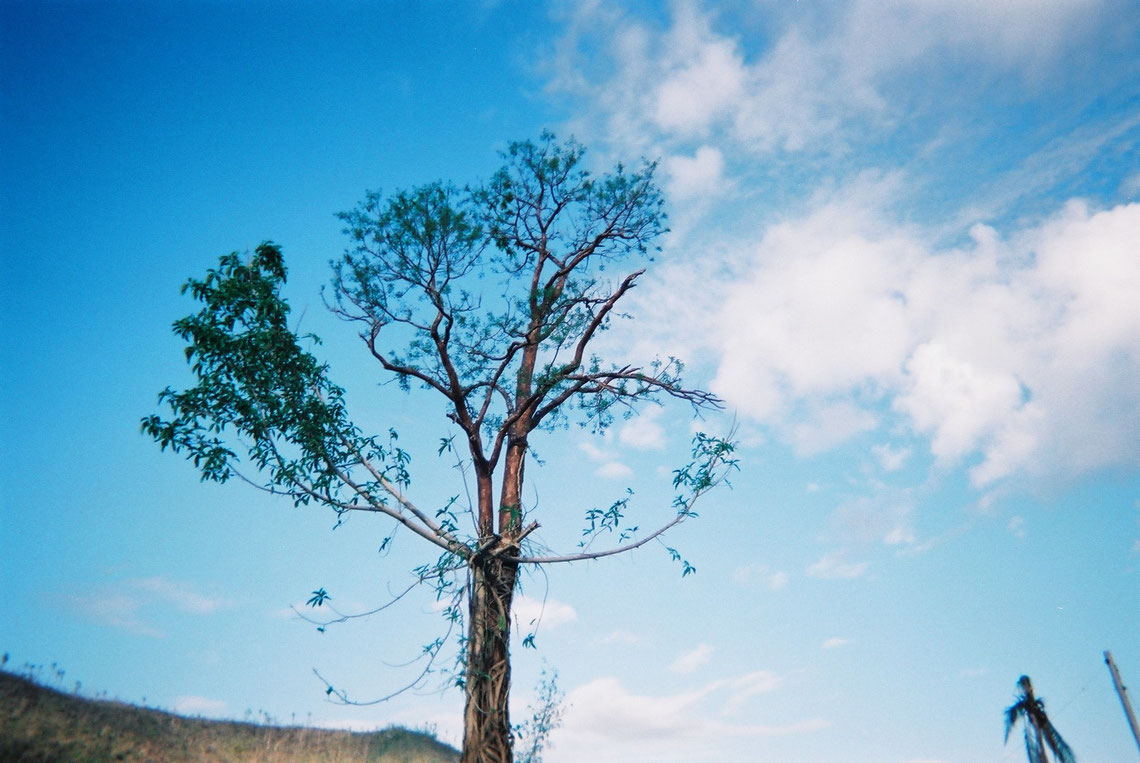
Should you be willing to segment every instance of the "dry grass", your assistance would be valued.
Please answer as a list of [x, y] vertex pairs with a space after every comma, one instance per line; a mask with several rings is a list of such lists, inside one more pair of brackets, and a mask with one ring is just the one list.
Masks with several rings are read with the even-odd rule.
[[363, 733], [186, 718], [158, 710], [141, 708], [115, 701], [87, 699], [45, 687], [25, 677], [0, 671], [0, 761], [87, 761], [95, 763], [106, 761], [252, 761], [275, 763], [302, 761], [374, 761], [378, 763], [451, 763], [458, 760], [458, 753], [429, 735], [399, 728]]

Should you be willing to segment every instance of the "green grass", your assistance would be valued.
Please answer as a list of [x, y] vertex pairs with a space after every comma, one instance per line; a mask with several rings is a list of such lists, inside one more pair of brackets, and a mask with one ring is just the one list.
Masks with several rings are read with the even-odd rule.
[[300, 761], [374, 761], [378, 763], [451, 763], [459, 759], [458, 752], [427, 734], [397, 727], [365, 733], [186, 718], [174, 714], [115, 701], [83, 698], [43, 686], [25, 677], [0, 670], [0, 760], [37, 762], [56, 761], [172, 761], [255, 761], [269, 763]]

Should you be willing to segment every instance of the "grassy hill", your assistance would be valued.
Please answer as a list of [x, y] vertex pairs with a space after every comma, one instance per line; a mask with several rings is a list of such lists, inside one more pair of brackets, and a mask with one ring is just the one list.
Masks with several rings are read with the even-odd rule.
[[397, 728], [365, 733], [194, 719], [114, 701], [88, 699], [51, 689], [22, 676], [0, 671], [0, 761], [87, 761], [94, 763], [105, 761], [253, 761], [272, 763], [300, 761], [374, 761], [378, 763], [451, 763], [459, 759], [458, 752], [427, 734]]

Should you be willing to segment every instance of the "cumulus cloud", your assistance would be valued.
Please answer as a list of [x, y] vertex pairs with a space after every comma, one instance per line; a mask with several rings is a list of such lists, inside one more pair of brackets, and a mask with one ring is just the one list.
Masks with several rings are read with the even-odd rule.
[[828, 724], [819, 718], [782, 723], [734, 723], [723, 718], [744, 708], [753, 697], [779, 690], [782, 680], [770, 671], [759, 670], [731, 679], [720, 679], [680, 693], [658, 695], [638, 694], [630, 691], [616, 678], [599, 678], [569, 692], [564, 725], [551, 737], [558, 759], [579, 760], [588, 751], [591, 760], [617, 761], [674, 759], [688, 749], [698, 758], [709, 756], [709, 745], [720, 739], [736, 737], [769, 737], [808, 733], [825, 728]]
[[[1002, 235], [992, 228], [975, 224], [965, 245], [946, 248], [916, 227], [893, 224], [873, 192], [853, 188], [800, 217], [769, 227], [755, 244], [741, 244], [733, 255], [734, 279], [711, 287], [706, 296], [687, 287], [692, 275], [674, 267], [637, 296], [652, 314], [665, 293], [685, 293], [693, 321], [669, 327], [683, 347], [702, 339], [716, 371], [711, 386], [743, 416], [776, 430], [802, 454], [816, 453], [882, 427], [884, 414], [928, 441], [930, 453], [946, 468], [974, 459], [969, 476], [979, 488], [1016, 473], [1070, 475], [1140, 461], [1140, 385], [1140, 272], [1134, 241], [1140, 240], [1140, 203], [1098, 210], [1076, 200], [1037, 224]], [[880, 442], [874, 452], [885, 470], [899, 468], [909, 445]]]
[[658, 407], [646, 407], [622, 426], [618, 436], [619, 441], [624, 445], [643, 450], [660, 449], [665, 446], [666, 435], [663, 427], [658, 420], [665, 409]]
[[523, 594], [515, 597], [512, 606], [512, 614], [522, 630], [535, 630], [539, 628], [551, 629], [576, 621], [578, 617], [575, 609], [570, 605], [552, 598], [538, 599]]
[[821, 644], [821, 648], [825, 650], [830, 650], [839, 648], [851, 644], [850, 640], [840, 637], [832, 637], [827, 639]]
[[665, 37], [662, 64], [666, 74], [653, 92], [654, 106], [651, 117], [659, 127], [688, 136], [699, 136], [706, 133], [713, 121], [731, 111], [741, 99], [745, 89], [746, 69], [735, 40], [715, 34], [710, 30], [707, 19], [690, 4], [678, 4], [674, 24]]
[[667, 188], [670, 198], [679, 201], [686, 201], [695, 197], [706, 197], [713, 196], [725, 190], [726, 181], [724, 177], [724, 157], [719, 149], [707, 145], [699, 147], [694, 156], [678, 155], [669, 157], [665, 162], [665, 169], [668, 176]]

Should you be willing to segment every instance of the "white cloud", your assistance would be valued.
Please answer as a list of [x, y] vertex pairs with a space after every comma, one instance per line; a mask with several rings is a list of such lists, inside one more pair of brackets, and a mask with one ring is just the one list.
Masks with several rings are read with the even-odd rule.
[[[865, 229], [865, 212], [854, 205], [828, 203], [803, 220], [772, 226], [743, 260], [749, 265], [714, 314], [714, 323], [732, 330], [720, 333], [721, 359], [713, 387], [753, 418], [770, 421], [786, 408], [789, 396], [819, 395], [897, 376], [912, 333], [905, 304], [896, 287], [919, 252], [916, 241], [894, 232], [877, 235]], [[859, 430], [866, 425], [860, 422], [849, 430]]]
[[210, 716], [217, 717], [223, 715], [226, 711], [228, 704], [224, 701], [193, 695], [183, 695], [175, 698], [172, 706], [174, 711], [182, 715], [197, 716]]
[[1120, 185], [1119, 190], [1119, 194], [1124, 197], [1127, 202], [1140, 202], [1140, 172], [1136, 172], [1123, 180]]
[[731, 723], [721, 717], [740, 711], [752, 697], [774, 691], [782, 685], [779, 677], [761, 669], [736, 678], [713, 681], [684, 692], [654, 696], [630, 692], [617, 678], [599, 678], [569, 692], [564, 725], [552, 735], [552, 759], [568, 761], [579, 760], [614, 761], [676, 759], [689, 753], [689, 759], [710, 759], [719, 740], [741, 737], [772, 737], [808, 733], [826, 728], [828, 724], [820, 717], [784, 723]]
[[[913, 98], [931, 71], [987, 88], [996, 76], [1030, 85], [1064, 69], [1068, 57], [1110, 24], [1126, 31], [1139, 23], [1120, 0], [1060, 0], [1045, 7], [1029, 0], [993, 4], [984, 0], [850, 0], [824, 11], [768, 7], [762, 45], [732, 11], [697, 2], [675, 2], [663, 19], [650, 20], [598, 3], [576, 6], [559, 52], [557, 86], [578, 96], [580, 120], [570, 128], [584, 138], [599, 134], [621, 152], [663, 156], [666, 179], [688, 218], [696, 199], [730, 175], [740, 179], [727, 234], [715, 228], [684, 244], [699, 255], [667, 261], [628, 300], [641, 319], [630, 345], [713, 364], [712, 387], [746, 419], [767, 426], [807, 456], [878, 429], [892, 413], [925, 439], [942, 469], [970, 462], [972, 484], [981, 488], [1015, 474], [1068, 476], [1140, 460], [1140, 393], [1134, 381], [1140, 371], [1140, 262], [1133, 251], [1140, 234], [1140, 203], [1096, 212], [1076, 201], [1047, 220], [1002, 232], [978, 223], [990, 214], [948, 209], [954, 227], [925, 231], [892, 213], [913, 195], [920, 170], [870, 171], [850, 162], [851, 146], [887, 136], [915, 118]], [[1018, 187], [1056, 188], [1058, 165], [1071, 177], [1136, 123], [1128, 116], [1056, 138], [1025, 159], [1026, 168], [992, 180]], [[794, 215], [770, 210], [771, 158], [790, 153], [805, 160], [787, 185], [799, 188]], [[902, 449], [889, 442], [879, 458], [885, 471], [901, 467]], [[1126, 198], [1137, 182], [1125, 177], [1118, 190]], [[971, 238], [963, 245], [945, 245], [968, 229]], [[831, 178], [819, 177], [819, 166], [837, 167]], [[619, 465], [606, 473], [626, 476]]]
[[632, 476], [633, 472], [632, 469], [623, 463], [616, 461], [611, 461], [600, 466], [595, 472], [597, 476], [607, 479], [626, 479]]
[[745, 83], [746, 69], [734, 41], [711, 33], [705, 21], [688, 6], [681, 14], [671, 32], [666, 67], [671, 67], [654, 92], [655, 105], [651, 116], [658, 127], [685, 136], [700, 136], [705, 134], [713, 121], [731, 112], [740, 101]]
[[232, 606], [232, 601], [226, 598], [206, 596], [198, 592], [188, 583], [176, 581], [160, 576], [130, 580], [130, 585], [138, 589], [153, 594], [158, 598], [172, 603], [181, 610], [193, 614], [209, 614], [220, 608]]
[[598, 645], [620, 644], [627, 645], [634, 645], [641, 643], [641, 639], [635, 634], [627, 630], [620, 630], [620, 629], [609, 633], [593, 642]]
[[680, 654], [668, 667], [670, 671], [681, 674], [689, 674], [708, 664], [710, 660], [713, 648], [707, 644], [702, 643], [694, 648]]
[[902, 468], [911, 453], [911, 449], [908, 447], [893, 448], [889, 443], [883, 443], [878, 445], [872, 446], [871, 451], [881, 469], [886, 472], [892, 472], [897, 471]]
[[711, 3], [676, 2], [664, 24], [644, 22], [602, 3], [576, 4], [554, 62], [551, 88], [581, 96], [583, 109], [570, 131], [581, 136], [603, 135], [630, 151], [661, 155], [660, 144], [686, 144], [718, 134], [732, 153], [845, 153], [850, 140], [867, 126], [891, 126], [913, 116], [915, 102], [899, 97], [899, 80], [917, 78], [929, 87], [931, 77], [948, 71], [959, 78], [972, 75], [979, 88], [993, 75], [1013, 76], [1028, 84], [1043, 84], [1066, 64], [1065, 53], [1090, 43], [1099, 29], [1114, 22], [1134, 25], [1122, 3], [1111, 0], [1062, 0], [1044, 5], [1031, 0], [995, 3], [984, 0], [851, 0], [833, 7], [825, 21], [802, 5], [789, 4], [796, 12], [770, 7], [766, 15], [768, 44], [745, 51], [743, 25], [726, 13], [718, 19]]
[[1024, 518], [1020, 516], [1012, 516], [1007, 524], [1007, 529], [1009, 533], [1020, 539], [1026, 537], [1026, 522]]
[[766, 583], [771, 590], [779, 590], [785, 588], [790, 578], [787, 572], [780, 571], [775, 571], [767, 576]]
[[906, 370], [909, 377], [909, 389], [895, 400], [895, 408], [909, 415], [918, 432], [933, 432], [932, 453], [939, 458], [955, 460], [977, 449], [984, 439], [992, 436], [994, 428], [1017, 412], [1022, 406], [1022, 389], [1012, 373], [976, 367], [968, 361], [953, 357], [944, 345], [934, 342], [917, 346], [907, 363]]
[[[599, 467], [594, 471], [597, 476], [607, 479], [626, 479], [633, 475], [632, 469], [617, 459], [616, 455], [610, 448], [600, 446], [594, 442], [589, 440], [579, 442], [579, 448], [590, 460], [601, 463]], [[607, 440], [602, 440], [603, 446]]]
[[851, 644], [850, 640], [840, 637], [832, 637], [827, 639], [821, 644], [821, 648], [825, 650], [830, 650], [839, 648]]
[[782, 687], [784, 681], [773, 672], [765, 670], [756, 670], [725, 682], [727, 694], [723, 710], [724, 715], [730, 715], [741, 710], [752, 697], [773, 692]]
[[845, 561], [843, 552], [832, 552], [825, 555], [807, 568], [807, 574], [812, 577], [823, 579], [853, 579], [863, 576], [869, 570], [869, 563], [865, 562], [854, 563]]
[[814, 406], [799, 419], [788, 427], [788, 436], [798, 454], [806, 456], [826, 451], [863, 432], [874, 429], [878, 423], [878, 418], [872, 413], [848, 401], [841, 401], [821, 404]]
[[906, 490], [882, 490], [876, 495], [858, 497], [846, 500], [839, 504], [828, 518], [829, 534], [830, 539], [847, 546], [865, 546], [881, 543], [891, 546], [914, 543], [915, 535], [912, 525], [912, 509], [913, 501]]
[[233, 602], [226, 598], [206, 596], [196, 591], [191, 584], [172, 580], [163, 576], [127, 580], [98, 586], [84, 592], [59, 596], [57, 600], [68, 608], [97, 623], [148, 637], [164, 637], [166, 632], [143, 617], [143, 610], [153, 611], [158, 605], [169, 604], [186, 613], [197, 615], [208, 615], [221, 608], [232, 606]]
[[133, 634], [157, 638], [165, 636], [165, 631], [146, 622], [140, 616], [141, 601], [136, 597], [104, 587], [98, 590], [77, 594], [58, 596], [57, 600], [67, 608], [99, 624], [126, 631]]
[[765, 565], [755, 563], [737, 567], [733, 572], [733, 578], [736, 583], [747, 584], [754, 582], [758, 582], [771, 590], [776, 591], [785, 588], [791, 578], [786, 572], [771, 569]]
[[344, 719], [332, 719], [316, 721], [311, 724], [316, 728], [320, 728], [334, 730], [343, 730], [364, 733], [376, 731], [385, 725], [379, 722], [361, 719]]
[[907, 526], [898, 526], [893, 528], [884, 536], [883, 540], [884, 544], [893, 546], [914, 544], [916, 540], [914, 532]]
[[[1140, 384], [1140, 262], [1133, 243], [1140, 239], [1140, 203], [1097, 211], [1075, 201], [1038, 224], [1002, 236], [990, 227], [973, 226], [969, 243], [960, 247], [938, 247], [933, 233], [891, 223], [885, 210], [892, 180], [870, 181], [825, 201], [804, 216], [769, 227], [756, 243], [716, 253], [722, 264], [703, 263], [700, 290], [691, 289], [694, 273], [679, 266], [667, 269], [636, 298], [650, 320], [638, 321], [641, 332], [670, 331], [654, 339], [661, 346], [693, 347], [703, 342], [716, 371], [711, 387], [744, 417], [772, 428], [805, 455], [829, 448], [876, 427], [875, 416], [895, 414], [900, 434], [928, 437], [930, 451], [944, 468], [976, 459], [969, 476], [981, 488], [1011, 475], [1066, 476], [1140, 461]], [[662, 301], [680, 292], [687, 297], [684, 322], [653, 322]], [[888, 442], [875, 452], [884, 468], [901, 463], [903, 448]]]
[[719, 149], [709, 146], [701, 146], [692, 157], [685, 155], [676, 155], [668, 157], [664, 162], [664, 167], [668, 177], [667, 188], [670, 198], [676, 201], [686, 201], [696, 198], [706, 199], [724, 193], [728, 184], [724, 176], [725, 164], [723, 154]]
[[660, 449], [664, 447], [666, 438], [665, 430], [658, 421], [664, 409], [654, 406], [645, 408], [638, 414], [623, 425], [618, 435], [618, 440], [624, 445], [643, 450]]
[[546, 629], [552, 629], [576, 621], [578, 617], [575, 609], [570, 605], [552, 598], [538, 599], [522, 594], [515, 596], [512, 606], [512, 613], [521, 630], [535, 631], [540, 627]]

